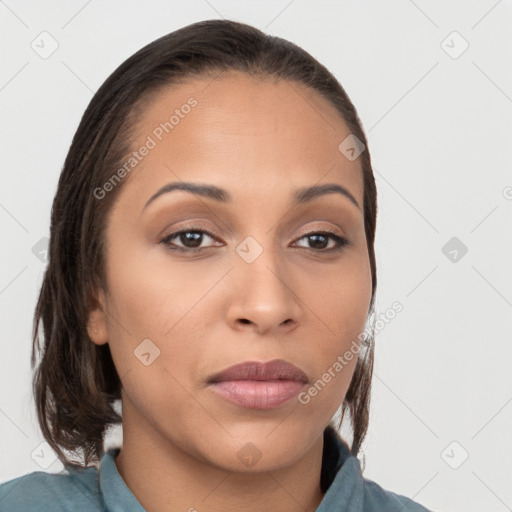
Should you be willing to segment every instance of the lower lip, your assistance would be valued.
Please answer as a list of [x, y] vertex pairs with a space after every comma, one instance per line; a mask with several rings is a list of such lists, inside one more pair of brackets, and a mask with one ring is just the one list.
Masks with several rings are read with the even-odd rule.
[[292, 380], [259, 381], [251, 380], [244, 380], [240, 381], [224, 381], [210, 384], [210, 387], [216, 392], [229, 401], [235, 404], [246, 408], [257, 409], [274, 409], [284, 404], [294, 397], [298, 395], [305, 385], [303, 382]]

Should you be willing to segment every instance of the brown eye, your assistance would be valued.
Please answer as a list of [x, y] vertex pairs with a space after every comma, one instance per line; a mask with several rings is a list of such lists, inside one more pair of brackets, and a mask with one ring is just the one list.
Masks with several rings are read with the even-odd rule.
[[[304, 248], [322, 252], [329, 252], [343, 249], [349, 243], [347, 239], [338, 235], [338, 234], [328, 231], [319, 231], [317, 232], [312, 232], [302, 236], [299, 240], [306, 239], [310, 246]], [[329, 240], [333, 241], [334, 245], [328, 248]]]
[[184, 228], [169, 234], [161, 241], [168, 249], [189, 252], [197, 252], [213, 246], [200, 247], [205, 238], [205, 237], [216, 240], [214, 236], [206, 230], [197, 228], [190, 227], [188, 228]]

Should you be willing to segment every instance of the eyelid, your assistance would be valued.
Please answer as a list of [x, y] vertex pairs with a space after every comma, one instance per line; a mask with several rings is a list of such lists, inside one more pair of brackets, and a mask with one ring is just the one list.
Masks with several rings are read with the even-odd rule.
[[219, 238], [215, 235], [208, 229], [196, 224], [197, 225], [186, 225], [172, 230], [167, 234], [162, 235], [162, 242], [169, 239], [174, 238], [183, 233], [190, 232], [200, 232], [205, 234], [210, 237], [215, 241], [220, 242]]
[[196, 199], [194, 203], [189, 197], [187, 202], [181, 203], [182, 200], [157, 210], [156, 217], [152, 217], [154, 222], [161, 223], [166, 223], [165, 231], [170, 232], [171, 227], [167, 224], [170, 218], [173, 220], [173, 225], [184, 223], [186, 227], [190, 227], [189, 224], [194, 222], [194, 227], [198, 227], [197, 224], [204, 224], [211, 225], [212, 221], [219, 228], [228, 236], [235, 236], [232, 225], [236, 219], [229, 210], [218, 212], [214, 207], [223, 205], [209, 205], [202, 202], [198, 204]]
[[340, 229], [338, 229], [330, 227], [312, 227], [314, 228], [309, 228], [302, 234], [295, 238], [295, 239], [299, 239], [305, 236], [312, 234], [324, 232], [326, 233], [330, 233], [336, 235], [340, 237], [344, 237], [344, 236]]

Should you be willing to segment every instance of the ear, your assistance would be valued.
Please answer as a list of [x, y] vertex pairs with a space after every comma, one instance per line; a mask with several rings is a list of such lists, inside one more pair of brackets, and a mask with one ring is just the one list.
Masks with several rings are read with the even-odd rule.
[[102, 290], [100, 290], [95, 301], [95, 306], [89, 311], [88, 316], [87, 328], [88, 334], [92, 342], [98, 345], [102, 345], [108, 342], [108, 333], [106, 317], [106, 299]]

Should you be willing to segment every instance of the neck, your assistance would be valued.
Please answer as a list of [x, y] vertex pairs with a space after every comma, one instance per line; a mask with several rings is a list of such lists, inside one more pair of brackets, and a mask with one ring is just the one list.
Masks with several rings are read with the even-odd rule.
[[123, 404], [123, 446], [116, 459], [116, 466], [122, 478], [140, 503], [149, 512], [172, 512], [176, 511], [203, 512], [228, 512], [235, 511], [260, 512], [264, 510], [278, 510], [282, 512], [315, 512], [323, 497], [320, 487], [320, 477], [322, 461], [323, 434], [317, 439], [303, 457], [288, 467], [270, 471], [250, 472], [236, 472], [228, 471], [192, 455], [168, 439], [163, 437], [142, 418], [138, 417]]

